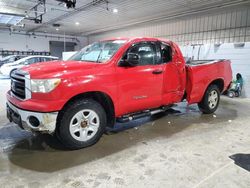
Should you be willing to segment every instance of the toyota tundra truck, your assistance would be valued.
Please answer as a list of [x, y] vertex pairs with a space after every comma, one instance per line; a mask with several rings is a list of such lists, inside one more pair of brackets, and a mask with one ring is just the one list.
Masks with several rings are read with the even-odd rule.
[[220, 96], [228, 87], [232, 79], [231, 61], [227, 60], [195, 61], [186, 62], [178, 46], [173, 42], [166, 40], [154, 38], [115, 38], [94, 43], [84, 48], [66, 61], [46, 62], [26, 66], [11, 73], [11, 88], [7, 95], [7, 116], [10, 121], [16, 123], [22, 128], [27, 130], [55, 135], [68, 149], [79, 149], [93, 145], [100, 139], [106, 128], [113, 128], [116, 122], [127, 122], [139, 118], [163, 112], [173, 104], [185, 101], [189, 104], [197, 103], [201, 112], [207, 114], [213, 113], [217, 110], [220, 100]]

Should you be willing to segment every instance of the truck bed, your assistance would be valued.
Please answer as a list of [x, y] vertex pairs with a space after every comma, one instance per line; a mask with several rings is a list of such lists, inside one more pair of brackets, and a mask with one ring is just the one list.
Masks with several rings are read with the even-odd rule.
[[186, 89], [187, 95], [187, 99], [190, 105], [191, 104], [196, 103], [201, 101], [203, 96], [206, 89], [212, 82], [217, 81], [221, 82], [222, 84], [221, 92], [225, 91], [228, 87], [230, 84], [232, 80], [232, 74], [231, 65], [230, 67], [231, 62], [228, 60], [204, 60], [200, 61], [190, 61], [190, 62], [186, 64], [187, 82]]
[[207, 64], [211, 64], [223, 61], [225, 60], [190, 60], [192, 61], [187, 61], [186, 64], [191, 66], [195, 66]]

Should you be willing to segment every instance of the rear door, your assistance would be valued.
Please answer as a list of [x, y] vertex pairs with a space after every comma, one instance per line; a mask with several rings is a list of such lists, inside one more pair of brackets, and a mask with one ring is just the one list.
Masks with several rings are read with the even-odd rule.
[[[119, 103], [121, 108], [120, 111], [124, 114], [152, 108], [161, 106], [162, 96], [163, 74], [163, 68], [161, 64], [159, 64], [160, 59], [160, 55], [157, 51], [157, 46], [155, 42], [141, 42], [132, 45], [126, 53], [135, 53], [139, 55], [139, 64], [133, 67], [131, 66], [125, 66], [127, 67], [119, 66], [117, 68], [117, 77], [118, 85]], [[124, 58], [127, 56], [124, 54]]]
[[173, 45], [165, 43], [161, 43], [161, 47], [162, 61], [164, 65], [164, 73], [163, 80], [164, 78], [163, 85], [163, 105], [175, 103], [180, 101], [184, 95], [186, 74], [185, 69], [185, 64], [179, 56], [179, 51], [176, 50]]

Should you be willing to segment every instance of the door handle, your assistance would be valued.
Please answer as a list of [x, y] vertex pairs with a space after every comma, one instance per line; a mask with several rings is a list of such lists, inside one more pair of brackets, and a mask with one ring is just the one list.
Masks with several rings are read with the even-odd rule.
[[159, 69], [155, 70], [151, 73], [154, 74], [162, 74], [163, 72], [163, 70]]

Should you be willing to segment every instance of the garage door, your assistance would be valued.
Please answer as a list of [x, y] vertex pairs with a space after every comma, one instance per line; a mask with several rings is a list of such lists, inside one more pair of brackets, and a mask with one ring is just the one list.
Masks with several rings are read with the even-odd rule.
[[65, 47], [65, 51], [64, 48], [64, 42], [56, 41], [51, 41], [49, 42], [50, 46], [50, 52], [52, 56], [55, 56], [60, 58], [61, 60], [62, 58], [62, 53], [64, 52], [71, 51], [75, 51], [75, 49], [76, 43], [72, 42], [66, 42]]

